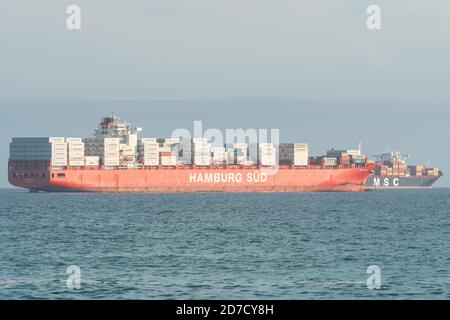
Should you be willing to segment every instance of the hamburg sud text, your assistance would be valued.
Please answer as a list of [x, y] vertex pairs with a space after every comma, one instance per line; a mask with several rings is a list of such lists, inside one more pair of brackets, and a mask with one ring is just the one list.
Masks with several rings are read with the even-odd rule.
[[262, 183], [267, 182], [267, 173], [263, 172], [250, 172], [244, 175], [240, 172], [236, 173], [232, 172], [224, 173], [220, 173], [190, 173], [189, 178], [189, 183], [242, 183], [244, 180], [249, 183]]

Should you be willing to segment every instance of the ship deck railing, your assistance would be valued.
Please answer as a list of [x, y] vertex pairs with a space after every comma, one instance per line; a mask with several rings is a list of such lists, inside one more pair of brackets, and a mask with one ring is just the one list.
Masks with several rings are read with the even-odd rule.
[[292, 169], [296, 170], [313, 169], [338, 169], [363, 168], [367, 165], [363, 164], [339, 165], [332, 166], [316, 165], [299, 166], [291, 165], [268, 166], [260, 165], [239, 165], [232, 164], [228, 165], [211, 165], [207, 166], [191, 165], [175, 165], [171, 166], [167, 165], [159, 165], [149, 166], [139, 165], [135, 167], [121, 166], [78, 166], [50, 167], [51, 170], [122, 170], [174, 170], [172, 169], [180, 170], [203, 169], [215, 170], [220, 169], [252, 169], [256, 170], [263, 169]]

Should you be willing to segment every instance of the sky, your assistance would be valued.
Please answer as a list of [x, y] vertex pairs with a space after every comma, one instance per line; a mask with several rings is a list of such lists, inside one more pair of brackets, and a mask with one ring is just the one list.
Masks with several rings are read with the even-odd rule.
[[[205, 126], [224, 128], [279, 128], [282, 139], [309, 142], [313, 151], [319, 153], [331, 146], [357, 145], [361, 140], [369, 155], [380, 152], [389, 147], [396, 147], [412, 155], [410, 162], [430, 162], [450, 172], [449, 128], [450, 110], [450, 2], [442, 0], [427, 2], [415, 0], [379, 1], [351, 0], [345, 1], [247, 0], [137, 0], [130, 2], [115, 0], [30, 1], [14, 0], [0, 6], [0, 109], [1, 113], [0, 140], [3, 155], [0, 159], [0, 187], [8, 186], [6, 179], [8, 144], [12, 136], [41, 135], [83, 136], [91, 135], [99, 117], [115, 109], [124, 118], [144, 127], [144, 135], [168, 135], [177, 127], [192, 127], [194, 120], [204, 120]], [[366, 28], [367, 7], [373, 3], [381, 8], [381, 30], [371, 31]], [[81, 30], [68, 30], [66, 9], [71, 3], [81, 7]], [[450, 187], [450, 180], [444, 176], [438, 185]]]

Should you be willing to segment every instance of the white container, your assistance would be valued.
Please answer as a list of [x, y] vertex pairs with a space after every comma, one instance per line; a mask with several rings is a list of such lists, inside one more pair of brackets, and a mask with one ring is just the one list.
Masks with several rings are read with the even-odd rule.
[[51, 156], [52, 166], [67, 166], [67, 145], [65, 142], [61, 142], [57, 140], [51, 143], [52, 147]]
[[210, 150], [212, 150], [213, 158], [213, 162], [217, 164], [221, 164], [227, 161], [227, 153], [223, 147], [217, 147]]
[[157, 139], [155, 138], [143, 138], [141, 139], [142, 143], [157, 143]]
[[335, 166], [337, 163], [337, 158], [327, 157], [323, 157], [323, 162], [324, 166]]
[[272, 154], [260, 154], [260, 159], [276, 159], [276, 155], [274, 153]]
[[306, 149], [307, 151], [308, 147], [308, 144], [306, 143], [295, 143], [294, 146], [294, 150], [298, 149], [300, 150], [304, 150]]
[[115, 145], [119, 146], [120, 145], [120, 141], [119, 138], [104, 138], [104, 143], [105, 147], [107, 145]]
[[259, 145], [259, 149], [272, 149], [274, 148], [274, 144], [270, 143], [260, 143]]
[[177, 161], [175, 156], [162, 156], [161, 159], [161, 165], [166, 166], [175, 166], [177, 162]]
[[65, 138], [63, 137], [49, 137], [48, 140], [50, 142], [65, 142]]
[[83, 158], [80, 158], [76, 159], [69, 159], [69, 166], [84, 166], [85, 162]]
[[147, 166], [159, 166], [159, 157], [154, 157], [156, 158], [145, 157], [144, 160], [144, 165]]
[[194, 161], [193, 161], [195, 165], [210, 165], [211, 163], [211, 158], [209, 157], [194, 156]]
[[294, 145], [294, 165], [297, 166], [307, 166], [308, 164], [308, 159], [309, 155], [308, 148], [308, 144], [304, 143], [297, 143], [295, 144]]
[[360, 156], [361, 154], [361, 150], [357, 149], [353, 150], [345, 150], [347, 151], [346, 153], [350, 156]]
[[88, 166], [99, 166], [100, 162], [100, 157], [98, 156], [86, 156], [85, 159], [85, 165]]
[[104, 141], [104, 153], [103, 164], [108, 167], [111, 166], [119, 166], [119, 162], [120, 149], [119, 147], [120, 143], [119, 138], [105, 138]]
[[145, 147], [143, 148], [159, 148], [159, 144], [156, 142], [144, 142], [141, 144]]
[[69, 147], [68, 149], [69, 153], [75, 153], [77, 152], [84, 153], [84, 146], [80, 145], [82, 146]]
[[[68, 151], [69, 165], [74, 165], [76, 164], [70, 164], [75, 162], [74, 161], [84, 161], [85, 150], [84, 149], [84, 143], [80, 142], [68, 142]], [[77, 162], [76, 166], [81, 165]], [[71, 138], [74, 139], [76, 138]], [[77, 159], [79, 160], [74, 160]]]
[[159, 151], [159, 145], [156, 143], [150, 143], [145, 142], [143, 146], [145, 147], [143, 149], [144, 153], [144, 157], [148, 156], [149, 155], [158, 155]]
[[297, 166], [307, 166], [308, 164], [308, 157], [306, 156], [299, 156], [295, 155], [294, 158], [294, 165]]
[[179, 144], [180, 142], [179, 138], [166, 138], [164, 141], [165, 144], [171, 145], [175, 144]]
[[67, 139], [66, 137], [66, 142], [69, 143], [82, 143], [82, 138], [72, 138], [68, 137]]
[[159, 154], [159, 150], [157, 149], [147, 149], [142, 153], [147, 154]]
[[115, 166], [119, 166], [119, 159], [117, 158], [113, 158], [115, 159], [104, 159], [104, 166], [109, 167]]

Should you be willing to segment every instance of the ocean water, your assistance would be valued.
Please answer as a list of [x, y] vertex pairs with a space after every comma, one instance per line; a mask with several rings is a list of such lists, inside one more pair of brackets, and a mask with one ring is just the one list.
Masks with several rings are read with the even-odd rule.
[[[0, 197], [0, 299], [446, 299], [450, 298], [450, 189], [380, 191], [363, 193], [259, 194], [108, 194], [30, 193], [21, 190], [1, 189]], [[372, 265], [380, 267], [381, 289], [369, 290], [367, 286], [367, 268]], [[67, 267], [77, 265], [81, 272], [79, 289], [69, 289]]]

